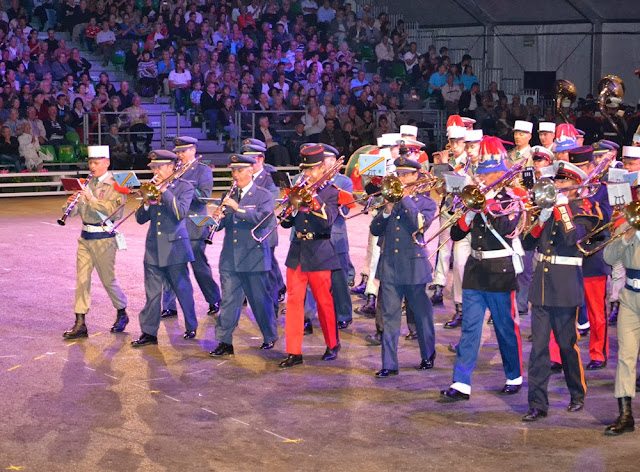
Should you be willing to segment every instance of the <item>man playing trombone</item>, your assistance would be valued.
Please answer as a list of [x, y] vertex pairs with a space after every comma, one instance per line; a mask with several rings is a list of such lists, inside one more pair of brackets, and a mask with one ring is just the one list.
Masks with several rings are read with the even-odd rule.
[[[237, 188], [233, 193], [226, 196], [212, 215], [213, 221], [220, 221], [215, 230], [226, 229], [219, 264], [220, 279], [222, 288], [222, 304], [219, 317], [216, 324], [216, 339], [220, 342], [214, 351], [209, 352], [210, 356], [215, 357], [234, 354], [232, 338], [240, 317], [244, 296], [246, 296], [263, 336], [263, 342], [259, 349], [272, 349], [278, 337], [276, 318], [268, 273], [276, 262], [272, 257], [269, 241], [258, 242], [252, 237], [251, 230], [268, 215], [272, 213], [275, 207], [275, 197], [266, 189], [257, 185], [253, 180], [253, 166], [256, 161], [251, 155], [230, 155], [229, 166]], [[261, 227], [261, 232], [266, 233], [275, 223]]]
[[[212, 316], [218, 313], [220, 305], [220, 290], [213, 278], [211, 268], [206, 257], [205, 250], [206, 246], [204, 240], [206, 236], [204, 227], [197, 226], [191, 219], [187, 218], [186, 225], [194, 257], [191, 266], [196, 280], [209, 306], [208, 315]], [[211, 195], [213, 184], [213, 177], [211, 169], [201, 162], [196, 162], [188, 171], [184, 173], [182, 179], [192, 184], [194, 188], [194, 195], [189, 210], [189, 216], [198, 215], [202, 216], [206, 215], [207, 200]], [[174, 139], [174, 151], [182, 165], [186, 165], [196, 157], [196, 147], [198, 139], [185, 136]], [[176, 293], [171, 289], [170, 284], [166, 284], [164, 289], [162, 318], [177, 316], [176, 303]]]
[[312, 292], [318, 306], [318, 315], [327, 348], [321, 359], [326, 360], [336, 359], [340, 348], [338, 331], [331, 289], [331, 271], [340, 269], [340, 263], [331, 240], [331, 228], [338, 214], [338, 190], [327, 182], [328, 175], [324, 163], [324, 148], [319, 145], [307, 147], [301, 150], [301, 167], [305, 181], [305, 186], [302, 192], [310, 199], [282, 220], [282, 226], [286, 228], [293, 227], [295, 232], [286, 260], [287, 272], [287, 312], [285, 328], [286, 336], [286, 351], [289, 356], [279, 364], [281, 368], [288, 368], [303, 363], [302, 346], [304, 323], [304, 303], [307, 285], [311, 286]]
[[432, 369], [436, 357], [433, 307], [426, 293], [426, 285], [431, 279], [431, 269], [427, 256], [427, 249], [413, 243], [412, 236], [420, 227], [427, 229], [433, 220], [437, 209], [436, 203], [427, 195], [423, 193], [413, 195], [407, 185], [418, 180], [421, 163], [400, 156], [394, 162], [398, 178], [405, 187], [402, 198], [397, 203], [387, 202], [383, 211], [378, 213], [372, 221], [370, 228], [372, 234], [380, 238], [381, 244], [380, 257], [375, 277], [380, 280], [380, 298], [383, 325], [382, 336], [382, 368], [374, 375], [378, 378], [386, 378], [399, 372], [397, 353], [401, 322], [402, 300], [406, 298], [407, 306], [414, 313], [416, 330], [422, 361], [417, 368], [421, 370]]
[[[108, 170], [110, 163], [109, 146], [88, 146], [88, 165], [91, 172], [90, 177], [80, 192], [69, 197], [64, 208], [69, 216], [80, 215], [82, 222], [82, 231], [78, 241], [77, 262], [77, 276], [74, 309], [76, 320], [74, 326], [63, 334], [64, 339], [73, 339], [89, 336], [85, 321], [85, 315], [89, 311], [91, 299], [91, 275], [94, 267], [117, 312], [116, 320], [111, 329], [112, 332], [123, 332], [129, 320], [126, 312], [127, 300], [115, 276], [115, 261], [118, 244], [116, 240], [117, 234], [103, 231], [101, 224], [103, 218], [100, 213], [109, 215], [122, 205], [126, 198], [123, 194], [118, 192], [114, 186], [116, 181]], [[113, 216], [114, 221], [122, 217], [122, 212]]]
[[193, 253], [185, 221], [194, 195], [194, 188], [190, 183], [173, 177], [178, 156], [172, 152], [164, 149], [150, 152], [150, 167], [154, 175], [153, 182], [159, 194], [158, 201], [145, 200], [135, 213], [136, 219], [139, 224], [150, 222], [145, 244], [144, 267], [144, 279], [146, 298], [146, 303], [139, 316], [142, 335], [131, 343], [134, 348], [157, 343], [157, 335], [160, 323], [163, 282], [167, 282], [176, 294], [185, 318], [185, 339], [191, 339], [195, 337], [198, 324], [194, 306], [193, 291], [188, 269], [188, 263], [193, 261]]
[[[485, 136], [480, 144], [480, 158], [476, 172], [485, 189], [483, 193], [484, 205], [481, 211], [467, 211], [450, 230], [453, 241], [458, 241], [471, 234], [471, 253], [466, 262], [462, 284], [462, 305], [463, 309], [462, 332], [456, 355], [452, 385], [447, 389], [441, 391], [441, 402], [452, 402], [469, 399], [471, 391], [471, 375], [477, 362], [486, 310], [490, 310], [493, 320], [507, 381], [499, 393], [505, 395], [511, 395], [519, 392], [522, 384], [522, 361], [520, 331], [516, 321], [515, 292], [517, 288], [516, 269], [513, 258], [514, 249], [505, 240], [515, 231], [519, 221], [519, 213], [499, 215], [507, 206], [501, 202], [512, 199], [505, 188], [509, 182], [505, 175], [508, 169], [506, 164], [507, 154], [499, 138]], [[488, 210], [498, 215], [492, 216]]]

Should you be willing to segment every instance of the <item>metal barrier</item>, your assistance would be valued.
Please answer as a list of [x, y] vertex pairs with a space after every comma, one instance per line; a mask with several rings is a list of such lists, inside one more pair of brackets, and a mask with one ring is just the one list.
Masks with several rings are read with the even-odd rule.
[[[122, 116], [126, 116], [132, 114], [132, 112], [96, 112], [88, 111], [83, 116], [84, 145], [93, 142], [101, 146], [104, 135], [108, 133], [109, 120], [107, 117], [111, 115]], [[163, 149], [165, 148], [167, 139], [171, 139], [175, 136], [167, 134], [167, 118], [175, 116], [176, 120], [176, 136], [180, 135], [181, 119], [181, 115], [178, 113], [164, 111], [160, 112], [147, 111], [146, 115], [149, 119], [147, 125], [151, 128], [160, 130], [160, 137]], [[128, 124], [119, 129], [118, 135], [125, 137], [128, 143], [130, 135], [138, 135], [141, 133], [129, 131], [131, 125]], [[95, 121], [95, 126], [98, 131], [92, 130], [92, 117]], [[115, 123], [119, 121], [116, 118]]]

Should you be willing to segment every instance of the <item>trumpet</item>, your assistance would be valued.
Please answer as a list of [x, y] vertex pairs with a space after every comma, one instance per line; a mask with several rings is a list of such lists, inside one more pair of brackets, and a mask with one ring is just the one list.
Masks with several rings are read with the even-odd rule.
[[[410, 189], [413, 195], [428, 193], [444, 184], [444, 180], [440, 178], [428, 175], [408, 184], [403, 184], [397, 176], [391, 175], [386, 175], [382, 180], [380, 185], [381, 190], [370, 195], [366, 195], [341, 206], [348, 206], [361, 201], [367, 199], [363, 209], [359, 212], [344, 218], [349, 219], [376, 210], [384, 206], [388, 203], [397, 203], [403, 198], [406, 189]], [[385, 200], [382, 203], [372, 206], [373, 199], [380, 196]]]
[[[220, 214], [216, 217], [212, 216], [213, 224], [207, 238], [203, 241], [207, 244], [213, 244], [213, 238], [218, 228], [223, 217], [222, 209], [226, 206], [221, 202], [221, 203], [216, 209], [213, 213], [214, 216], [218, 211]], [[237, 181], [234, 180], [226, 196], [231, 196], [237, 188]]]
[[139, 205], [124, 217], [115, 225], [109, 227], [109, 223], [125, 206], [126, 202], [121, 205], [103, 220], [101, 224], [104, 231], [113, 234], [123, 223], [137, 212], [141, 208], [145, 205], [156, 205], [160, 203], [162, 192], [172, 183], [180, 178], [198, 162], [202, 157], [202, 155], [198, 155], [184, 165], [181, 160], [177, 163], [174, 171], [170, 176], [157, 183], [155, 175], [149, 182], [142, 183], [138, 192], [142, 199]]
[[[260, 244], [269, 237], [277, 228], [279, 224], [296, 210], [300, 210], [304, 211], [312, 207], [314, 194], [328, 183], [340, 170], [344, 162], [344, 156], [335, 162], [333, 166], [326, 170], [324, 174], [314, 183], [307, 183], [307, 179], [303, 177], [291, 188], [286, 198], [270, 213], [257, 223], [251, 231], [252, 238]], [[257, 231], [275, 214], [277, 223], [265, 234], [261, 236], [257, 236]]]
[[[590, 256], [596, 253], [612, 242], [622, 237], [631, 229], [640, 230], [640, 201], [632, 201], [625, 206], [620, 215], [605, 225], [595, 229], [585, 236], [577, 241], [576, 245], [579, 251], [585, 256]], [[629, 225], [629, 228], [616, 234], [609, 239], [591, 248], [585, 247], [591, 244], [591, 240], [599, 234], [605, 231], [614, 229], [621, 219], [626, 219]]]
[[[78, 203], [80, 199], [81, 195], [81, 191], [77, 191], [75, 198], [68, 204], [66, 210], [60, 219], [57, 220], [57, 223], [62, 226], [66, 225], [66, 220], [75, 207]], [[85, 182], [82, 186], [82, 191], [86, 188], [92, 178], [93, 178], [94, 172], [90, 172], [85, 180]]]

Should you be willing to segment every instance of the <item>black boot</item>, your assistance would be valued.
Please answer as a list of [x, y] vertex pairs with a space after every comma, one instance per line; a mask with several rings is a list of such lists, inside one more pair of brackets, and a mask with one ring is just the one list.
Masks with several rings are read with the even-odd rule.
[[367, 301], [363, 305], [356, 309], [356, 312], [363, 315], [368, 318], [374, 318], [376, 314], [376, 296], [371, 294], [367, 295]]
[[615, 301], [610, 303], [610, 313], [608, 318], [608, 322], [609, 326], [614, 326], [618, 323], [617, 322], [619, 307], [619, 301]]
[[441, 285], [437, 285], [436, 283], [434, 292], [430, 299], [433, 305], [442, 305], [443, 303], [443, 286]]
[[451, 320], [445, 323], [444, 326], [445, 329], [453, 329], [461, 326], [462, 322], [462, 303], [455, 303], [455, 312]]
[[350, 288], [350, 292], [354, 294], [363, 295], [365, 292], [366, 287], [368, 279], [368, 275], [362, 274], [360, 283], [356, 286]]
[[620, 435], [626, 432], [630, 432], [634, 431], [634, 419], [632, 415], [631, 401], [631, 397], [624, 397], [622, 398], [618, 398], [619, 411], [620, 415], [614, 423], [606, 427], [605, 431], [605, 435], [615, 436]]
[[118, 310], [116, 320], [111, 328], [111, 332], [124, 332], [125, 328], [129, 321], [129, 319], [125, 308]]
[[85, 314], [79, 314], [75, 313], [76, 320], [74, 325], [71, 330], [65, 331], [62, 336], [66, 339], [74, 339], [84, 337], [88, 337], [88, 333], [87, 328], [85, 324]]

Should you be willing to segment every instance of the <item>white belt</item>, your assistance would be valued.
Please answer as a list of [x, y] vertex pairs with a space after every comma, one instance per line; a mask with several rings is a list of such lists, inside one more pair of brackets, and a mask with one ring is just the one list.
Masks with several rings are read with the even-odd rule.
[[481, 251], [475, 250], [471, 250], [471, 255], [475, 260], [492, 259], [512, 256], [512, 251], [507, 249], [501, 249], [503, 250]]
[[626, 277], [626, 284], [636, 290], [640, 290], [640, 279], [635, 279]]
[[97, 233], [104, 232], [104, 230], [101, 226], [83, 225], [81, 230], [89, 233]]
[[541, 254], [537, 254], [535, 259], [539, 262], [548, 262], [552, 264], [561, 265], [582, 266], [583, 259], [579, 257], [575, 257], [559, 256], [555, 255], [551, 256], [546, 256]]

